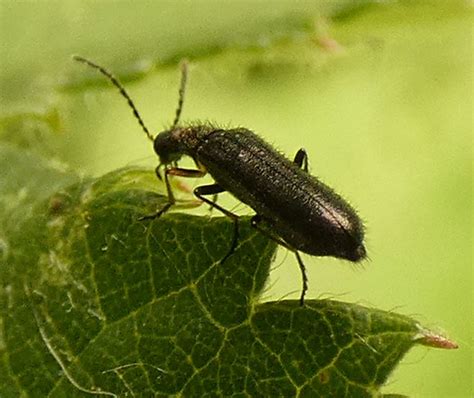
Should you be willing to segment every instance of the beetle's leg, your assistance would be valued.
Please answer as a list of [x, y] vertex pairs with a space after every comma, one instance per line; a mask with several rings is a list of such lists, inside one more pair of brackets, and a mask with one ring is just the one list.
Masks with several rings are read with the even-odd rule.
[[213, 205], [209, 206], [209, 216], [213, 215], [212, 214], [212, 212], [215, 207], [214, 205], [217, 203], [218, 195], [216, 194], [215, 193], [212, 197], [212, 201]]
[[295, 250], [294, 252], [297, 259], [298, 265], [299, 265], [302, 277], [302, 288], [299, 303], [300, 301], [300, 306], [304, 306], [304, 300], [306, 293], [308, 289], [308, 280], [305, 266], [302, 260], [299, 252]]
[[300, 298], [300, 305], [303, 306], [306, 293], [308, 289], [308, 280], [305, 266], [298, 251], [293, 248], [287, 244], [284, 240], [277, 236], [267, 229], [263, 228], [260, 224], [263, 220], [261, 216], [256, 215], [251, 218], [251, 225], [263, 234], [274, 241], [278, 244], [286, 248], [294, 253], [297, 259], [298, 263], [302, 276], [302, 288]]
[[294, 163], [298, 165], [298, 167], [303, 168], [304, 172], [308, 172], [308, 157], [307, 153], [304, 148], [300, 148], [296, 154], [294, 159]]
[[263, 227], [262, 226], [261, 224], [264, 220], [260, 215], [256, 214], [251, 219], [251, 226], [255, 228], [270, 239], [274, 241], [278, 244], [286, 248], [291, 251], [295, 250], [289, 246], [285, 241], [276, 235], [274, 234], [269, 230]]
[[[170, 168], [169, 169], [165, 169], [164, 176], [168, 199], [168, 203], [155, 213], [145, 216], [139, 218], [140, 221], [144, 220], [148, 220], [158, 218], [163, 214], [169, 210], [176, 202], [171, 186], [169, 178], [169, 175], [181, 176], [182, 177], [196, 178], [203, 177], [206, 173], [205, 171], [194, 169]], [[159, 171], [160, 165], [155, 170], [156, 175], [161, 179]]]
[[200, 178], [205, 176], [207, 172], [199, 169], [187, 169], [174, 167], [174, 168], [167, 169], [167, 174], [171, 175], [190, 178]]
[[[211, 206], [211, 208], [215, 208], [233, 220], [234, 226], [234, 232], [232, 241], [231, 246], [228, 252], [221, 261], [222, 264], [229, 256], [233, 254], [237, 245], [239, 234], [239, 225], [238, 223], [239, 217], [235, 214], [215, 203], [215, 199], [219, 193], [226, 191], [222, 187], [217, 184], [212, 184], [198, 187], [194, 189], [194, 193], [197, 197]], [[208, 199], [204, 197], [206, 195], [213, 195], [213, 199]]]
[[[212, 201], [213, 205], [211, 205], [209, 207], [209, 214], [211, 217], [212, 211], [214, 208], [218, 198], [218, 193], [214, 193], [212, 199]], [[195, 164], [197, 169], [202, 170], [204, 171], [205, 169], [203, 165], [199, 163], [199, 162], [197, 159], [193, 158]]]
[[160, 168], [162, 167], [162, 164], [159, 164], [155, 169], [155, 174], [160, 181], [163, 181], [163, 179], [160, 172]]

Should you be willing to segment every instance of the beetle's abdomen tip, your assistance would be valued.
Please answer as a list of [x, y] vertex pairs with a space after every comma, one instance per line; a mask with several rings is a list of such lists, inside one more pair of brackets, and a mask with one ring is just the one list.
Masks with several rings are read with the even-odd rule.
[[355, 250], [353, 253], [353, 257], [349, 260], [356, 262], [358, 262], [366, 258], [367, 254], [365, 247], [363, 244], [360, 244]]

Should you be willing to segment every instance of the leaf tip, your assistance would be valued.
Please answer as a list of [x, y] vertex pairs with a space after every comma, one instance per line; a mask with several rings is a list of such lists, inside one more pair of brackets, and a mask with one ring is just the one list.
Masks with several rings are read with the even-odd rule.
[[455, 349], [459, 348], [458, 344], [454, 341], [449, 339], [445, 336], [441, 334], [425, 328], [419, 326], [419, 332], [414, 336], [414, 340], [418, 343], [426, 346], [443, 349]]

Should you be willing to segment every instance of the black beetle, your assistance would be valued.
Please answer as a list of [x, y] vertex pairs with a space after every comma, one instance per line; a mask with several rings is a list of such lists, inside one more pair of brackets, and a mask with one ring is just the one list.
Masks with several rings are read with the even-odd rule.
[[[306, 271], [298, 251], [317, 256], [331, 256], [357, 262], [367, 257], [363, 242], [364, 230], [362, 223], [355, 210], [339, 195], [326, 185], [308, 173], [308, 161], [306, 152], [301, 148], [291, 162], [253, 132], [245, 128], [223, 129], [203, 124], [178, 126], [183, 104], [187, 74], [187, 64], [183, 63], [178, 106], [172, 126], [154, 137], [146, 127], [130, 97], [116, 78], [104, 68], [84, 58], [75, 56], [74, 59], [97, 69], [109, 78], [127, 100], [142, 128], [153, 144], [160, 161], [156, 171], [158, 178], [162, 179], [160, 170], [163, 166], [169, 202], [155, 214], [145, 216], [141, 219], [153, 219], [162, 215], [176, 202], [169, 181], [169, 175], [188, 177], [201, 177], [209, 173], [216, 183], [195, 188], [194, 193], [198, 198], [219, 210], [233, 220], [235, 231], [230, 250], [222, 261], [226, 260], [235, 249], [238, 239], [238, 216], [217, 204], [215, 199], [217, 194], [227, 191], [254, 210], [256, 214], [252, 219], [252, 225], [272, 239], [295, 253], [302, 273], [303, 285], [300, 301], [303, 305], [307, 286]], [[177, 163], [183, 155], [191, 156], [196, 165], [197, 169], [185, 169], [177, 167]], [[208, 199], [207, 195], [214, 195], [214, 200]]]

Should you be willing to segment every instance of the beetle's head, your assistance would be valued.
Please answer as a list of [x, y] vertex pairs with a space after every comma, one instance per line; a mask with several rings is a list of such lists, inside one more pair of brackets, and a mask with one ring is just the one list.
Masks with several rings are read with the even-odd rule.
[[181, 140], [181, 129], [171, 129], [159, 133], [154, 139], [153, 144], [155, 153], [157, 154], [160, 160], [160, 165], [166, 165], [171, 163], [176, 162], [181, 158], [184, 153], [184, 148], [183, 144]]

